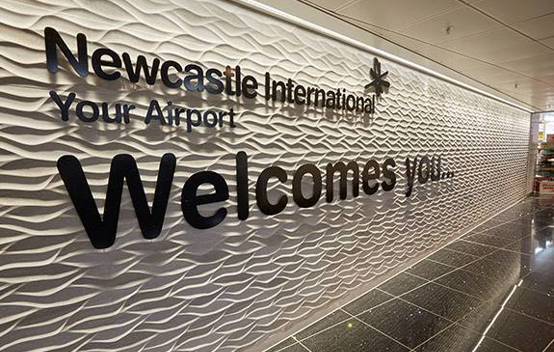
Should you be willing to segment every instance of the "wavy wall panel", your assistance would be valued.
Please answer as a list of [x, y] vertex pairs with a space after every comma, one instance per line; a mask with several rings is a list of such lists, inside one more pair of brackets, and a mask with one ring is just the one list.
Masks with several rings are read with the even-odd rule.
[[[297, 318], [316, 319], [321, 308], [371, 284], [375, 278], [445, 242], [526, 195], [529, 114], [382, 59], [392, 85], [372, 120], [280, 104], [268, 105], [262, 99], [247, 102], [188, 94], [155, 84], [101, 81], [93, 74], [82, 80], [68, 66], [53, 76], [46, 70], [43, 33], [45, 26], [56, 27], [75, 51], [75, 34], [81, 32], [87, 34], [90, 50], [106, 45], [117, 51], [175, 60], [183, 63], [196, 62], [212, 67], [240, 64], [245, 72], [261, 79], [266, 70], [274, 77], [327, 88], [342, 87], [362, 93], [374, 56], [330, 39], [224, 1], [0, 1], [0, 164], [0, 351], [255, 351], [285, 333]], [[251, 199], [256, 176], [271, 163], [291, 172], [304, 163], [315, 163], [323, 170], [328, 161], [394, 158], [398, 162], [424, 154], [440, 154], [456, 176], [451, 180], [416, 187], [412, 198], [403, 197], [406, 181], [402, 176], [394, 191], [327, 204], [323, 197], [314, 208], [300, 209], [292, 202], [277, 216], [264, 216], [252, 202], [248, 221], [237, 220], [234, 181], [234, 154], [242, 150], [249, 154]], [[153, 194], [159, 160], [166, 151], [177, 156], [177, 170], [162, 236], [149, 242], [141, 236], [128, 193], [124, 191], [117, 241], [113, 247], [95, 251], [88, 239], [56, 169], [56, 160], [67, 153], [80, 158], [98, 204], [103, 205], [110, 160], [115, 154], [131, 153], [137, 160], [150, 200]], [[209, 230], [193, 230], [182, 218], [179, 198], [182, 185], [190, 175], [201, 170], [214, 170], [225, 176], [230, 185], [229, 215], [223, 223]], [[146, 126], [140, 120], [153, 97], [192, 107], [215, 106], [240, 110], [236, 129], [199, 129], [188, 135], [182, 128]], [[56, 107], [47, 94], [51, 88], [63, 95], [76, 91], [78, 99], [136, 104], [135, 121], [124, 126], [61, 121]], [[290, 194], [290, 185], [272, 185], [272, 189]]]

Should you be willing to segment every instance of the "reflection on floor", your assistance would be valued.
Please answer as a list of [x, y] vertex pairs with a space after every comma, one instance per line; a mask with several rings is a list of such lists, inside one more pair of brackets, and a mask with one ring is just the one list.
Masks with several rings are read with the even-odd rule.
[[513, 351], [554, 352], [554, 246], [553, 242], [554, 218], [554, 198], [530, 198], [501, 214], [455, 242], [442, 249], [353, 302], [346, 305], [311, 326], [281, 342], [266, 352], [322, 352], [393, 351], [482, 352]]

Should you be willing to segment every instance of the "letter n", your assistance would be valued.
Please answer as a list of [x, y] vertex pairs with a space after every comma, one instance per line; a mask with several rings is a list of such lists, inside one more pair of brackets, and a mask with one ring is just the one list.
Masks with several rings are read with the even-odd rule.
[[82, 77], [86, 77], [89, 73], [88, 68], [88, 60], [86, 36], [81, 33], [77, 34], [77, 44], [79, 61], [77, 60], [58, 32], [54, 28], [46, 27], [44, 31], [45, 35], [45, 47], [46, 51], [47, 65], [49, 72], [54, 73], [58, 72], [58, 57], [56, 47], [58, 47], [65, 56], [76, 72]]
[[176, 161], [173, 154], [168, 153], [162, 157], [159, 168], [153, 204], [151, 213], [136, 163], [133, 157], [127, 154], [116, 155], [112, 160], [105, 202], [103, 220], [100, 214], [87, 180], [80, 163], [74, 156], [66, 155], [61, 157], [57, 163], [58, 170], [92, 244], [96, 249], [108, 248], [115, 242], [124, 180], [126, 181], [138, 221], [144, 238], [151, 239], [156, 238], [161, 232], [167, 207], [174, 174]]

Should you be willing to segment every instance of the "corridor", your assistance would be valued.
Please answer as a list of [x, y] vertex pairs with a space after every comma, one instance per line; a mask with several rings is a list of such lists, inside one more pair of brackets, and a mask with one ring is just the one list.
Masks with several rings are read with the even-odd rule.
[[528, 198], [452, 243], [430, 255], [418, 263], [321, 320], [270, 349], [268, 352], [305, 352], [410, 351], [463, 352], [470, 351], [487, 352], [520, 351], [531, 352], [554, 351], [554, 249], [552, 234], [554, 227], [554, 200], [550, 198]]

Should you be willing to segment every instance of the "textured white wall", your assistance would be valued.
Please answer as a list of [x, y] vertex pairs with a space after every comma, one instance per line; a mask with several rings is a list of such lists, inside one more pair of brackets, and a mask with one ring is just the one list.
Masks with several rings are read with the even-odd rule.
[[[255, 350], [286, 332], [292, 321], [302, 317], [317, 318], [318, 309], [370, 284], [374, 279], [446, 241], [526, 195], [529, 130], [529, 114], [382, 59], [392, 85], [372, 120], [277, 104], [268, 106], [263, 99], [248, 102], [193, 95], [155, 85], [100, 81], [94, 74], [83, 80], [70, 69], [52, 75], [46, 70], [43, 31], [49, 25], [60, 31], [75, 51], [75, 33], [86, 33], [90, 52], [105, 45], [119, 52], [171, 59], [184, 63], [195, 62], [211, 67], [240, 64], [245, 74], [252, 74], [262, 81], [263, 72], [270, 71], [275, 78], [292, 78], [301, 83], [329, 88], [344, 87], [362, 93], [373, 55], [250, 10], [222, 1], [64, 1], [24, 2], [0, 1], [0, 178], [0, 351], [29, 351], [51, 349], [89, 351], [216, 351]], [[326, 204], [323, 196], [314, 208], [300, 209], [292, 202], [277, 216], [264, 216], [252, 202], [248, 221], [236, 219], [233, 155], [240, 150], [249, 154], [251, 198], [256, 177], [270, 163], [286, 169], [290, 182], [273, 188], [290, 194], [291, 172], [304, 163], [316, 163], [322, 170], [328, 161], [394, 158], [398, 162], [424, 154], [441, 154], [447, 168], [456, 172], [455, 179], [416, 187], [411, 199], [404, 196], [405, 179], [401, 177], [394, 191]], [[167, 151], [177, 155], [176, 175], [162, 235], [153, 241], [142, 239], [127, 190], [124, 194], [116, 245], [103, 251], [92, 248], [56, 169], [56, 160], [67, 153], [80, 158], [99, 205], [103, 204], [111, 157], [124, 152], [135, 156], [151, 200], [160, 158]], [[184, 221], [180, 208], [180, 188], [191, 173], [209, 169], [224, 174], [230, 185], [229, 215], [223, 223], [209, 230], [194, 230]], [[182, 128], [147, 126], [140, 121], [152, 97], [192, 107], [217, 107], [238, 109], [237, 128], [218, 131], [199, 129], [188, 135]], [[124, 126], [61, 121], [55, 104], [47, 97], [50, 88], [64, 95], [74, 91], [80, 99], [135, 103], [137, 121]], [[404, 175], [404, 167], [398, 166], [397, 175]]]

